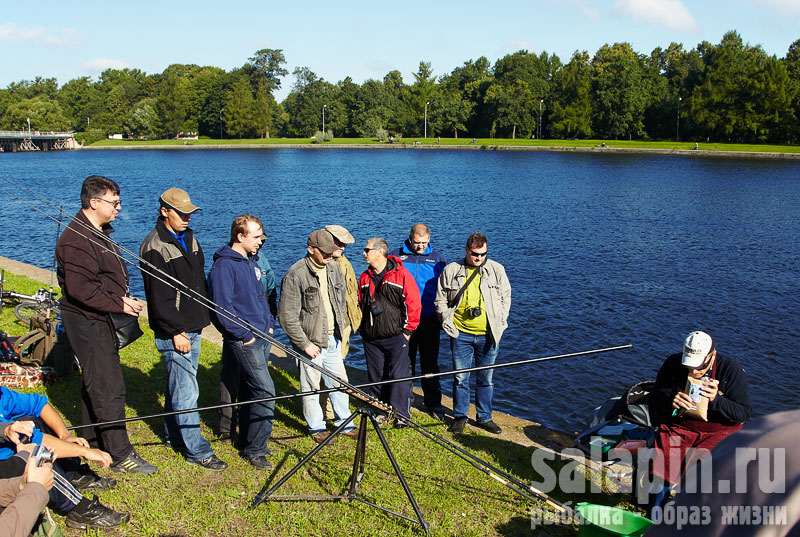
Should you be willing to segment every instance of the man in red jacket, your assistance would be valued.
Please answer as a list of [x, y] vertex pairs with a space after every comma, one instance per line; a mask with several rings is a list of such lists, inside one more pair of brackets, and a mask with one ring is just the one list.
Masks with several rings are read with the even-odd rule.
[[[403, 378], [410, 374], [408, 350], [408, 339], [419, 324], [421, 309], [420, 293], [413, 277], [403, 265], [402, 261], [394, 256], [388, 256], [389, 247], [383, 238], [377, 237], [368, 240], [363, 252], [368, 268], [359, 278], [359, 303], [363, 313], [360, 331], [362, 337], [370, 382]], [[369, 388], [373, 395], [392, 406], [399, 416], [409, 418], [411, 382], [407, 381]]]

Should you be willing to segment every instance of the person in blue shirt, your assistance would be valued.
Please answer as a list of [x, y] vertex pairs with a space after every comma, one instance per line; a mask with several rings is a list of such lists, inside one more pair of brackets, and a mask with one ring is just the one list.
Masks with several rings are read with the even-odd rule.
[[[390, 254], [400, 258], [415, 280], [421, 296], [422, 308], [420, 323], [417, 329], [413, 332], [409, 341], [409, 358], [412, 376], [416, 374], [416, 355], [418, 350], [421, 374], [436, 373], [440, 371], [438, 363], [441, 325], [437, 315], [434, 303], [439, 275], [447, 264], [445, 257], [430, 246], [430, 228], [421, 222], [411, 228], [409, 237], [401, 248], [395, 250]], [[439, 377], [429, 379], [423, 379], [421, 383], [425, 406], [429, 414], [438, 419], [442, 419], [444, 410], [441, 404], [442, 395]]]
[[[252, 259], [262, 243], [263, 228], [260, 219], [249, 214], [236, 217], [231, 227], [230, 242], [217, 250], [208, 278], [209, 295], [218, 307], [212, 314], [212, 321], [222, 334], [223, 342], [221, 379], [229, 378], [227, 369], [237, 366], [244, 390], [239, 400], [259, 400], [275, 396], [274, 384], [268, 369], [270, 344], [258, 334], [273, 333], [273, 321], [262, 286], [259, 280], [260, 272]], [[266, 457], [269, 452], [267, 442], [271, 434], [274, 414], [274, 402], [248, 404], [238, 409], [240, 430], [239, 444], [243, 457], [255, 468], [265, 470], [273, 467]]]
[[5, 429], [5, 440], [0, 441], [0, 478], [19, 477], [25, 472], [26, 460], [17, 456], [18, 445], [27, 439], [31, 445], [40, 444], [57, 455], [57, 460], [53, 465], [55, 486], [48, 493], [57, 511], [66, 515], [66, 525], [78, 529], [116, 527], [129, 520], [130, 514], [115, 511], [101, 504], [95, 495], [92, 501], [84, 497], [75, 487], [96, 491], [109, 489], [116, 485], [116, 481], [108, 478], [101, 478], [84, 466], [84, 475], [76, 458], [99, 462], [105, 469], [113, 462], [109, 453], [90, 447], [86, 439], [74, 436], [68, 430], [62, 417], [49, 403], [47, 397], [39, 394], [24, 394], [0, 386], [0, 422], [13, 424]]

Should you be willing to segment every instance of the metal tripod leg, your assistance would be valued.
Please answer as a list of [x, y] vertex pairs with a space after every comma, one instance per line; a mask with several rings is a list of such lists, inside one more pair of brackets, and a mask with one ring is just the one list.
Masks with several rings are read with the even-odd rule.
[[[369, 409], [363, 407], [358, 409], [327, 438], [317, 446], [274, 485], [268, 490], [255, 496], [251, 505], [252, 510], [265, 500], [341, 500], [356, 501], [421, 526], [429, 536], [430, 528], [423, 516], [391, 450], [377, 422]], [[359, 428], [351, 476], [349, 482], [347, 494], [343, 495], [274, 495], [274, 492], [337, 436], [343, 431], [345, 427], [359, 415], [362, 417]], [[356, 495], [358, 487], [365, 473], [365, 463], [367, 428], [367, 422], [372, 424], [403, 488], [415, 512], [417, 520], [413, 519], [402, 514], [385, 508], [361, 498]]]

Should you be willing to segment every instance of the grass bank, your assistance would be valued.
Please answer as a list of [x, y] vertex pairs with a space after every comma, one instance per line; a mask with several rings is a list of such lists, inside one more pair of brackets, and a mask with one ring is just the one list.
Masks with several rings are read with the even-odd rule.
[[[415, 141], [421, 146], [490, 148], [500, 147], [553, 149], [560, 148], [599, 148], [604, 142], [607, 149], [681, 151], [694, 151], [695, 142], [603, 140], [546, 140], [479, 138], [473, 143], [471, 138], [419, 138], [404, 138], [393, 145], [400, 147], [414, 147]], [[242, 146], [259, 146], [316, 145], [308, 138], [291, 139], [287, 138], [252, 139], [222, 139], [201, 138], [197, 140], [153, 140], [149, 141], [127, 140], [102, 140], [94, 143], [88, 148], [160, 147], [180, 146], [184, 147], [199, 146], [231, 147]], [[754, 153], [800, 154], [800, 146], [711, 143], [698, 143], [700, 152], [731, 152]], [[334, 145], [387, 146], [391, 144], [368, 138], [337, 138], [320, 145], [327, 146]]]
[[[163, 443], [163, 421], [131, 422], [127, 430], [139, 454], [159, 467], [159, 472], [151, 477], [119, 476], [100, 469], [101, 475], [113, 475], [120, 481], [116, 489], [100, 494], [104, 504], [132, 513], [132, 521], [119, 530], [90, 533], [94, 535], [133, 536], [214, 536], [237, 537], [332, 535], [411, 536], [425, 534], [417, 527], [358, 503], [289, 501], [264, 503], [252, 511], [248, 508], [255, 494], [277, 479], [315, 446], [306, 433], [299, 400], [278, 403], [270, 446], [277, 452], [271, 459], [276, 468], [274, 473], [257, 471], [241, 459], [234, 448], [217, 441], [217, 413], [212, 411], [201, 414], [201, 428], [219, 457], [231, 465], [226, 472], [214, 473], [190, 464]], [[531, 534], [531, 512], [544, 507], [527, 501], [411, 429], [384, 429], [388, 441], [434, 536], [519, 536]], [[155, 350], [152, 332], [144, 326], [145, 336], [122, 351], [121, 358], [127, 389], [127, 416], [157, 413], [163, 411], [165, 376], [161, 355]], [[465, 434], [454, 438], [442, 423], [412, 409], [412, 419], [525, 482], [540, 479], [531, 466], [531, 448], [469, 428]], [[279, 490], [279, 494], [338, 494], [346, 489], [356, 442], [343, 436], [324, 450]], [[373, 431], [369, 433], [365, 475], [359, 488], [361, 498], [414, 518], [413, 512]], [[80, 378], [78, 373], [60, 384], [28, 390], [47, 395], [69, 424], [80, 422]], [[206, 340], [203, 344], [198, 375], [201, 406], [217, 404], [220, 348]], [[562, 502], [586, 501], [629, 508], [627, 497], [611, 493], [595, 473], [585, 470], [572, 477], [573, 484], [589, 490], [591, 479], [603, 492], [572, 494], [555, 491], [552, 496]], [[272, 367], [271, 371], [279, 395], [299, 391], [295, 373]], [[32, 294], [42, 283], [6, 272], [6, 288]], [[28, 330], [14, 318], [12, 308], [0, 311], [0, 329], [17, 336]], [[574, 535], [577, 529], [570, 525], [552, 525], [545, 528], [548, 536]], [[66, 528], [59, 516], [57, 521], [68, 537], [84, 534]], [[562, 463], [550, 463], [557, 472]]]

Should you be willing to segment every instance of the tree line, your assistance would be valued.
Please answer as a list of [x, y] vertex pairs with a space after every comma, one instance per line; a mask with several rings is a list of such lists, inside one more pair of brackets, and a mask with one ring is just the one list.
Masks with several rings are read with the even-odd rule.
[[737, 31], [727, 31], [718, 45], [704, 41], [689, 51], [676, 42], [643, 55], [624, 42], [603, 46], [593, 54], [577, 50], [566, 64], [554, 54], [519, 51], [491, 63], [484, 57], [468, 61], [437, 78], [430, 63], [421, 61], [412, 81], [405, 82], [399, 70], [390, 71], [380, 80], [370, 79], [358, 85], [350, 77], [333, 84], [304, 66], [293, 69], [294, 82], [288, 96], [279, 104], [273, 95], [289, 72], [282, 49], [259, 49], [245, 64], [228, 72], [218, 67], [174, 64], [159, 74], [148, 75], [138, 69], [108, 69], [96, 81], [87, 76], [73, 79], [59, 87], [54, 77], [12, 83], [0, 92], [0, 129], [19, 130], [27, 126], [28, 117], [36, 130], [73, 130], [89, 142], [117, 133], [146, 138], [171, 137], [184, 131], [214, 138], [309, 137], [321, 130], [324, 107], [325, 131], [340, 137], [428, 136], [514, 138], [520, 137], [667, 140], [794, 144], [800, 141], [800, 39], [793, 43], [783, 58], [768, 55], [760, 45], [745, 44]]

